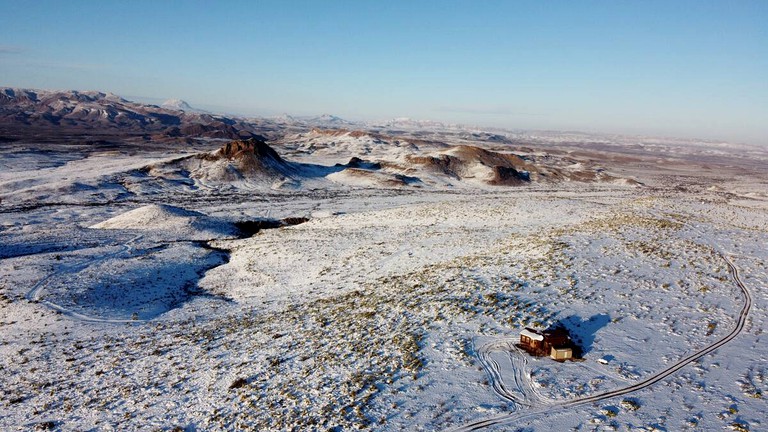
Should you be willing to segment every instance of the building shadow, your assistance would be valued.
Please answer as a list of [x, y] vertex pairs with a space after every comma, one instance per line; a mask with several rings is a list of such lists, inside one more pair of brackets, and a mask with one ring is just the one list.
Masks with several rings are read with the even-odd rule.
[[598, 314], [586, 319], [576, 315], [568, 316], [558, 321], [555, 326], [559, 325], [565, 327], [568, 331], [572, 339], [579, 346], [581, 356], [591, 351], [595, 340], [596, 333], [611, 321], [611, 317], [607, 314]]

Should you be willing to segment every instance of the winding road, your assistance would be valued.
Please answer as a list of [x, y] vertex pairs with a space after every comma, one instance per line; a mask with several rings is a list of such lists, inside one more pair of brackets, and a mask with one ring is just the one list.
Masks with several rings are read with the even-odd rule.
[[[730, 333], [712, 344], [693, 353], [667, 368], [644, 380], [623, 388], [607, 392], [557, 403], [548, 403], [529, 410], [496, 416], [466, 424], [452, 430], [456, 432], [463, 431], [474, 431], [493, 426], [504, 425], [536, 416], [544, 412], [551, 412], [579, 406], [605, 400], [624, 395], [649, 387], [675, 373], [700, 358], [714, 351], [733, 340], [742, 332], [752, 306], [752, 296], [741, 280], [738, 269], [725, 254], [718, 253], [727, 265], [732, 279], [740, 289], [744, 298], [744, 303], [739, 313], [736, 325]], [[501, 379], [497, 371], [493, 372], [493, 365], [486, 365], [485, 356], [477, 355], [488, 372], [494, 390], [506, 400], [520, 404], [516, 398], [510, 395], [503, 383], [494, 382]]]

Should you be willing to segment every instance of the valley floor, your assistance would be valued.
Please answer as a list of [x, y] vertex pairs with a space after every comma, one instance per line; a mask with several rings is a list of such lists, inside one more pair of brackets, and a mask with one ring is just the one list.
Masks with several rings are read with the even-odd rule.
[[[768, 200], [738, 191], [762, 190], [763, 180], [742, 179], [725, 190], [702, 181], [689, 189], [587, 184], [466, 191], [355, 189], [181, 196], [161, 193], [99, 205], [85, 205], [87, 194], [108, 192], [80, 188], [75, 202], [6, 209], [0, 215], [0, 429], [121, 430], [448, 430], [486, 419], [500, 419], [486, 426], [503, 430], [760, 430], [766, 428], [768, 297]], [[583, 361], [561, 363], [520, 354], [512, 346], [524, 327], [543, 329], [558, 323], [565, 325], [583, 349]], [[631, 386], [652, 376], [734, 331], [746, 300], [725, 259], [732, 261], [753, 301], [743, 328], [733, 340], [651, 386], [617, 397], [571, 407], [564, 402]], [[229, 228], [234, 221], [307, 216], [308, 222], [239, 237]], [[146, 227], [88, 228], [146, 204], [168, 204], [196, 212], [182, 212], [158, 206], [145, 211]]]

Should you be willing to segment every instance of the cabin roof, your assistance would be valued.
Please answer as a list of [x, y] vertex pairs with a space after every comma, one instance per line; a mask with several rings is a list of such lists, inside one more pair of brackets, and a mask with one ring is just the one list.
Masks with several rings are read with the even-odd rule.
[[520, 332], [521, 336], [525, 336], [537, 341], [543, 341], [544, 337], [544, 336], [528, 329], [525, 329]]

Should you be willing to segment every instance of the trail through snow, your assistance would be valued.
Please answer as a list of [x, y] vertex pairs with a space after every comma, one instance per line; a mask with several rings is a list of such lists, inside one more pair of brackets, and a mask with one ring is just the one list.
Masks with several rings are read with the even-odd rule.
[[[515, 404], [516, 408], [520, 406], [525, 407], [531, 407], [549, 403], [535, 388], [528, 369], [528, 355], [515, 346], [517, 340], [504, 338], [492, 341], [484, 344], [476, 348], [477, 356], [486, 372], [492, 387], [499, 397]], [[513, 383], [507, 384], [504, 380], [498, 360], [511, 362], [511, 366], [514, 373], [511, 378]]]
[[43, 294], [46, 286], [54, 279], [59, 276], [65, 274], [74, 274], [94, 264], [99, 263], [118, 256], [131, 253], [134, 249], [134, 244], [143, 238], [143, 235], [138, 235], [121, 246], [119, 250], [109, 254], [94, 257], [73, 265], [63, 266], [57, 271], [48, 275], [36, 283], [26, 295], [28, 301], [38, 303], [69, 317], [77, 320], [87, 322], [110, 323], [116, 323], [141, 322], [141, 320], [109, 319], [99, 318], [79, 313], [44, 298]]
[[[752, 299], [751, 294], [741, 280], [738, 269], [724, 253], [719, 253], [720, 257], [724, 260], [729, 269], [730, 275], [744, 296], [744, 303], [738, 316], [737, 324], [731, 332], [716, 342], [691, 354], [677, 362], [673, 365], [638, 383], [619, 389], [594, 395], [556, 403], [530, 405], [526, 403], [529, 399], [524, 397], [522, 401], [516, 396], [508, 391], [502, 377], [498, 372], [498, 365], [488, 361], [487, 349], [478, 350], [478, 357], [491, 378], [491, 382], [495, 392], [508, 401], [526, 406], [531, 406], [535, 409], [492, 417], [466, 424], [451, 430], [456, 432], [481, 430], [488, 427], [508, 424], [536, 416], [544, 412], [552, 412], [556, 410], [562, 410], [625, 395], [651, 386], [675, 373], [686, 366], [725, 345], [734, 339], [742, 332], [752, 306]], [[516, 367], [513, 379], [520, 389], [531, 385], [520, 385], [519, 376], [523, 374], [523, 368]], [[487, 345], [491, 347], [500, 347], [499, 341]]]

